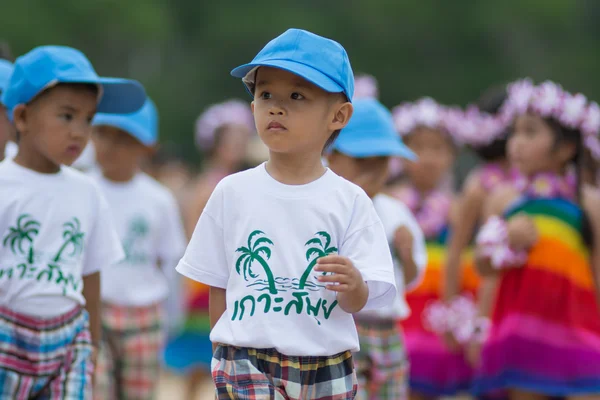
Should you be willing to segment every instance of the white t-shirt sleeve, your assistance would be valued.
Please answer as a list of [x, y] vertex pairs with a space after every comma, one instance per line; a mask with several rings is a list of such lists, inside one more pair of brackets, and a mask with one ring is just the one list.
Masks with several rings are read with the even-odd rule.
[[391, 304], [396, 294], [395, 280], [392, 259], [388, 243], [383, 226], [369, 198], [363, 193], [357, 197], [352, 219], [348, 233], [341, 246], [340, 255], [349, 258], [355, 266], [361, 273], [369, 288], [369, 297], [364, 310], [382, 307]]
[[161, 233], [157, 245], [158, 245], [157, 254], [167, 275], [171, 276], [170, 272], [174, 270], [178, 261], [185, 252], [186, 240], [179, 208], [175, 199], [169, 192], [165, 198], [164, 205], [161, 210], [160, 231]]
[[224, 243], [224, 236], [221, 219], [220, 221], [223, 194], [221, 188], [218, 184], [213, 193], [209, 199], [205, 208], [201, 215], [184, 255], [175, 269], [183, 275], [189, 278], [207, 285], [220, 288], [226, 288], [229, 277], [229, 271], [226, 259]]
[[410, 211], [407, 211], [406, 219], [404, 223], [413, 236], [413, 252], [412, 250], [413, 260], [417, 267], [417, 275], [414, 280], [410, 282], [406, 282], [406, 288], [411, 289], [419, 285], [423, 277], [427, 262], [427, 254], [425, 238], [423, 232], [415, 218]]
[[89, 233], [82, 272], [82, 276], [87, 276], [99, 271], [103, 268], [107, 266], [113, 265], [122, 260], [125, 256], [123, 248], [113, 221], [113, 217], [107, 202], [100, 190], [96, 188], [96, 213], [93, 226]]

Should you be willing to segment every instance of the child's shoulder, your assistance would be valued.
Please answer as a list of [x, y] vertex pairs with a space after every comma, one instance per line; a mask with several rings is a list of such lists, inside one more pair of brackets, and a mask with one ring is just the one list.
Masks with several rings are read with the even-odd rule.
[[386, 193], [378, 193], [372, 200], [375, 207], [378, 213], [382, 213], [382, 212], [399, 215], [405, 216], [406, 215], [412, 216], [412, 212], [410, 210], [403, 202], [396, 198]]
[[152, 197], [162, 202], [171, 202], [176, 200], [173, 194], [170, 189], [151, 176], [145, 173], [141, 173], [136, 177], [139, 181], [140, 185], [142, 189], [147, 195]]

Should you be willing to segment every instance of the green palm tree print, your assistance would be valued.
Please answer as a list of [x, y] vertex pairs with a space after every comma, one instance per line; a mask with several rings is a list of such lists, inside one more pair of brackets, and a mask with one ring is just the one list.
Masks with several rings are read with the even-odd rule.
[[25, 254], [24, 247], [23, 249], [24, 242], [28, 242], [29, 246], [27, 253], [27, 259], [29, 263], [33, 263], [34, 259], [33, 238], [39, 233], [40, 223], [32, 219], [29, 214], [23, 214], [18, 217], [16, 227], [9, 227], [9, 233], [4, 237], [3, 244], [4, 248], [9, 245], [13, 254]]
[[306, 257], [307, 261], [314, 257], [307, 267], [300, 279], [299, 286], [300, 290], [304, 289], [307, 281], [311, 273], [319, 258], [324, 257], [332, 253], [336, 253], [338, 249], [334, 247], [329, 247], [331, 244], [331, 236], [327, 232], [321, 231], [316, 233], [314, 238], [310, 239], [305, 245], [309, 247], [306, 253]]
[[69, 245], [72, 245], [72, 249], [69, 255], [72, 257], [80, 254], [83, 250], [83, 244], [84, 234], [81, 230], [81, 226], [80, 222], [78, 218], [74, 217], [71, 221], [62, 225], [65, 229], [63, 232], [63, 237], [64, 241], [62, 245], [53, 260], [55, 262], [60, 261], [62, 255]]
[[[244, 277], [244, 280], [248, 281], [248, 276], [253, 279], [259, 277], [252, 270], [253, 261], [257, 261], [261, 266], [264, 271], [267, 278], [269, 292], [272, 294], [277, 294], [278, 292], [275, 286], [275, 280], [272, 272], [266, 260], [269, 260], [271, 256], [271, 249], [267, 245], [274, 245], [272, 241], [263, 234], [265, 233], [259, 230], [255, 230], [248, 237], [247, 247], [240, 247], [235, 251], [241, 253], [236, 262], [236, 272]], [[261, 236], [254, 240], [252, 239], [257, 236]]]

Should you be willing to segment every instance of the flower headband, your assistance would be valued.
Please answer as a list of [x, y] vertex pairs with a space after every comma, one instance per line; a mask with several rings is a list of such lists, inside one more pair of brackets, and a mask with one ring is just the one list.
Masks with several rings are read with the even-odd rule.
[[414, 103], [404, 103], [394, 108], [392, 112], [396, 129], [401, 136], [407, 136], [418, 127], [425, 127], [442, 130], [448, 133], [454, 141], [458, 141], [457, 129], [460, 125], [460, 115], [459, 110], [441, 105], [431, 98], [427, 97], [421, 99]]
[[363, 98], [371, 98], [378, 99], [379, 96], [378, 83], [375, 77], [366, 74], [364, 75], [360, 75], [355, 78], [355, 86], [353, 99]]
[[239, 125], [247, 127], [250, 132], [254, 132], [255, 128], [253, 116], [247, 103], [239, 100], [230, 100], [225, 102], [210, 106], [205, 112], [200, 115], [195, 124], [195, 140], [197, 147], [201, 150], [207, 150], [213, 145], [216, 130], [225, 125]]
[[450, 123], [460, 142], [476, 148], [487, 146], [503, 135], [508, 125], [502, 115], [495, 115], [480, 111], [478, 107], [474, 105], [468, 105], [466, 110], [452, 109], [449, 117]]
[[501, 121], [508, 124], [518, 116], [531, 111], [544, 118], [553, 118], [565, 127], [581, 131], [584, 145], [589, 149], [594, 159], [600, 160], [600, 108], [597, 103], [588, 101], [584, 94], [572, 94], [566, 91], [558, 84], [548, 81], [536, 86], [528, 78], [508, 86], [508, 98], [501, 111]]

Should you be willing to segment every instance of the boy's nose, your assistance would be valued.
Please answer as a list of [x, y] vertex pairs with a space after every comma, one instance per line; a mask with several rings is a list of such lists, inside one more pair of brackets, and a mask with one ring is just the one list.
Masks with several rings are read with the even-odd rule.
[[270, 115], [282, 115], [284, 114], [284, 110], [281, 106], [275, 105], [273, 105], [269, 110]]

